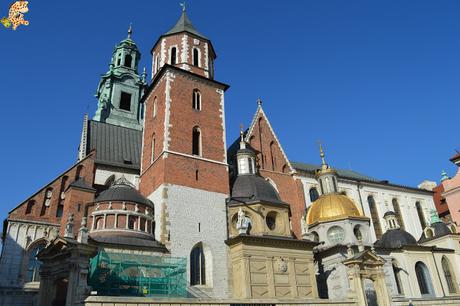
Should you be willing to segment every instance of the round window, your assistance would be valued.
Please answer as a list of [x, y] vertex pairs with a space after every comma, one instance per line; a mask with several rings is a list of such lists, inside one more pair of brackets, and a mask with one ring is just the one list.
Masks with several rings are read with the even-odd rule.
[[266, 221], [267, 227], [271, 230], [275, 230], [276, 226], [276, 212], [269, 212], [266, 217]]
[[336, 244], [340, 243], [344, 240], [345, 234], [345, 233], [344, 229], [338, 226], [333, 226], [328, 230], [327, 235], [330, 242]]

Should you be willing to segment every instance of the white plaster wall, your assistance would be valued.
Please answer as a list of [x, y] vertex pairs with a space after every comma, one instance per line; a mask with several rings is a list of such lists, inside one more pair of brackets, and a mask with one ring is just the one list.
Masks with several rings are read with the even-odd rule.
[[18, 287], [22, 286], [22, 276], [21, 278], [25, 250], [37, 241], [44, 238], [48, 240], [48, 241], [54, 239], [58, 234], [59, 227], [51, 225], [32, 222], [8, 221], [7, 229], [0, 260], [0, 287]]
[[421, 295], [415, 271], [415, 264], [419, 261], [423, 262], [428, 268], [436, 297], [443, 297], [443, 290], [440, 283], [440, 279], [438, 273], [438, 269], [441, 267], [436, 267], [432, 252], [422, 251], [406, 251], [402, 252], [394, 252], [389, 255], [395, 258], [406, 273], [401, 273], [402, 281], [404, 289], [404, 296], [408, 298], [420, 298]]
[[95, 179], [94, 183], [100, 185], [105, 185], [106, 181], [110, 176], [114, 175], [116, 180], [123, 176], [132, 184], [138, 189], [139, 185], [139, 172], [135, 170], [131, 170], [122, 168], [103, 165], [97, 165], [95, 175]]
[[[211, 288], [206, 292], [211, 292], [212, 296], [218, 298], [223, 298], [228, 296], [228, 263], [227, 247], [224, 242], [227, 238], [226, 217], [226, 207], [225, 200], [228, 195], [175, 185], [162, 185], [148, 197], [155, 204], [155, 219], [157, 224], [155, 234], [156, 240], [160, 237], [158, 228], [161, 228], [161, 205], [166, 205], [169, 219], [170, 242], [168, 244], [172, 256], [177, 257], [187, 257], [187, 278], [188, 283], [190, 270], [189, 263], [189, 256], [192, 249], [197, 243], [202, 242], [206, 258], [206, 279], [207, 283]], [[167, 188], [167, 195], [163, 193], [163, 188]]]
[[[345, 191], [348, 196], [353, 199], [357, 206], [366, 216], [370, 218], [370, 213], [367, 198], [369, 195], [373, 195], [376, 203], [380, 224], [384, 233], [386, 229], [386, 223], [383, 217], [384, 213], [389, 210], [394, 210], [391, 199], [396, 198], [399, 204], [405, 229], [417, 239], [419, 239], [422, 233], [422, 228], [420, 224], [415, 204], [418, 200], [423, 208], [426, 222], [428, 224], [430, 214], [430, 210], [435, 208], [432, 196], [424, 191], [417, 192], [416, 190], [412, 190], [387, 186], [383, 184], [376, 185], [362, 184], [359, 190], [357, 182], [346, 180], [338, 180], [338, 187], [339, 191]], [[316, 187], [319, 193], [321, 193], [318, 183], [313, 177], [299, 176], [304, 186], [305, 197], [306, 201], [305, 206], [308, 207], [311, 205], [309, 191], [311, 187]], [[371, 221], [371, 229], [372, 241], [376, 240], [374, 228]]]

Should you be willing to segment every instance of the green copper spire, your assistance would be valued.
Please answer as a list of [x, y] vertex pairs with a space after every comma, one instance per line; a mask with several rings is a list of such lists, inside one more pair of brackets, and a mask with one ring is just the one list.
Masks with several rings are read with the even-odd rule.
[[449, 178], [445, 170], [444, 169], [441, 173], [442, 178], [441, 176], [441, 182], [445, 180], [449, 179]]
[[438, 215], [437, 211], [434, 209], [432, 209], [431, 212], [430, 220], [430, 224], [439, 223], [437, 222], [442, 222]]
[[141, 77], [138, 73], [138, 65], [141, 55], [135, 43], [132, 39], [133, 28], [130, 24], [127, 37], [115, 46], [109, 67], [109, 71], [102, 76], [97, 91], [96, 96], [98, 100], [98, 106], [93, 120], [131, 128], [141, 130], [143, 118], [143, 109], [140, 100], [146, 87], [146, 74], [145, 70]]

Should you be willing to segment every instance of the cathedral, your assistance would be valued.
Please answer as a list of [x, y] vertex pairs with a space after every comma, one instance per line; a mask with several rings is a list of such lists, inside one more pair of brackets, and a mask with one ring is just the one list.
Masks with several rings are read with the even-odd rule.
[[77, 161], [10, 211], [3, 224], [0, 264], [0, 305], [38, 306], [167, 305], [361, 305], [365, 306], [414, 305], [460, 305], [460, 238], [454, 225], [442, 221], [436, 214], [432, 190], [400, 185], [352, 171], [335, 168], [327, 163], [326, 151], [320, 143], [318, 159], [313, 164], [293, 161], [288, 158], [259, 99], [254, 105], [255, 112], [252, 120], [233, 143], [226, 144], [226, 130], [225, 115], [225, 92], [230, 86], [213, 78], [216, 55], [211, 40], [194, 27], [184, 8], [176, 24], [152, 45], [150, 78], [145, 69], [139, 74], [140, 52], [134, 40], [131, 26], [126, 37], [113, 50], [107, 72], [102, 75], [97, 90], [97, 109], [93, 117], [84, 116]]

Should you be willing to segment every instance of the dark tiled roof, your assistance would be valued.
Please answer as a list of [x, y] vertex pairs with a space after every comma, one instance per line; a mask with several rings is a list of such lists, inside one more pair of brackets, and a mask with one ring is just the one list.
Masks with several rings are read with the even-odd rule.
[[390, 249], [397, 249], [409, 245], [417, 245], [416, 239], [409, 233], [403, 230], [399, 229], [392, 229], [386, 231], [379, 240], [374, 243], [375, 247], [385, 248]]
[[[339, 177], [361, 180], [380, 182], [381, 181], [377, 179], [351, 170], [346, 170], [334, 168], [336, 170]], [[291, 160], [291, 163], [295, 169], [307, 172], [314, 173], [315, 173], [316, 170], [321, 168], [321, 166], [319, 165], [296, 162], [292, 162]]]
[[124, 184], [114, 184], [109, 188], [98, 195], [95, 201], [97, 202], [108, 201], [124, 201], [142, 204], [146, 205], [153, 208], [153, 203], [149, 200], [140, 194], [136, 189], [131, 186]]
[[280, 198], [278, 193], [272, 185], [262, 177], [258, 175], [238, 175], [233, 184], [231, 195], [232, 197], [238, 199], [235, 201], [231, 199], [230, 203], [238, 203], [238, 200], [249, 203], [254, 202], [259, 202], [261, 201], [270, 203], [281, 204], [285, 204]]
[[420, 239], [419, 238], [419, 243], [424, 242], [441, 237], [448, 235], [453, 234], [447, 225], [443, 222], [436, 222], [432, 224], [431, 225], [430, 227], [433, 231], [433, 237], [426, 237], [425, 232], [423, 232]]
[[122, 233], [113, 233], [113, 235], [108, 235], [104, 234], [104, 235], [93, 233], [91, 233], [90, 236], [93, 240], [99, 243], [107, 244], [122, 245], [138, 247], [147, 248], [155, 248], [162, 249], [166, 250], [165, 246], [152, 238], [151, 239], [144, 237], [140, 235], [130, 234], [129, 236]]
[[169, 35], [184, 32], [188, 32], [202, 38], [207, 39], [204, 35], [197, 31], [186, 14], [184, 10], [180, 18], [174, 27], [164, 34], [165, 35]]
[[142, 141], [142, 131], [95, 121], [89, 121], [88, 144], [88, 152], [92, 150], [96, 150], [96, 162], [99, 163], [135, 169], [140, 169], [140, 161]]
[[97, 190], [93, 188], [87, 184], [83, 178], [81, 178], [73, 182], [68, 186], [70, 187], [74, 187], [91, 191], [95, 191]]

